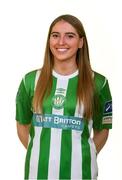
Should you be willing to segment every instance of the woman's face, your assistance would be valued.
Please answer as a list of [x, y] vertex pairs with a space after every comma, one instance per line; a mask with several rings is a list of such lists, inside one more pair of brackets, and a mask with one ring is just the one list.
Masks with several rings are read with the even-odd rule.
[[63, 20], [62, 20], [58, 22], [53, 26], [50, 36], [50, 40], [49, 41], [50, 45], [50, 49], [54, 57], [54, 62], [57, 61], [76, 60], [76, 56], [78, 48], [82, 48], [83, 44], [83, 38], [80, 38], [76, 30], [72, 25], [67, 22]]

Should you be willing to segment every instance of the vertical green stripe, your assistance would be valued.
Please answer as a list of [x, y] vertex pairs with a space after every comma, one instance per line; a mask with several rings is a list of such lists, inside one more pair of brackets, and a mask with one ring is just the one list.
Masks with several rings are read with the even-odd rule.
[[[50, 146], [51, 130], [50, 128], [43, 128], [41, 133], [40, 142], [40, 154], [39, 158], [38, 171], [38, 179], [47, 179], [48, 177], [48, 166], [49, 160]], [[56, 78], [54, 78], [53, 81], [52, 89], [50, 94], [49, 97], [44, 99], [43, 108], [43, 113], [46, 114], [52, 114], [52, 97], [54, 96], [57, 80], [56, 82]]]
[[42, 131], [40, 141], [40, 154], [39, 158], [38, 171], [38, 178], [36, 179], [47, 179], [48, 175], [48, 167], [49, 157], [50, 141], [51, 129], [47, 128], [43, 128]]
[[55, 93], [56, 86], [57, 82], [57, 80], [54, 76], [53, 79], [52, 89], [50, 94], [47, 99], [45, 96], [44, 100], [43, 105], [43, 114], [52, 114], [52, 100]]
[[91, 159], [90, 146], [88, 142], [89, 135], [88, 124], [86, 121], [85, 119], [85, 121], [84, 128], [82, 136], [81, 145], [82, 143], [81, 147], [82, 145], [82, 179], [88, 179], [90, 180], [91, 178]]
[[29, 174], [30, 162], [31, 152], [33, 144], [33, 139], [35, 135], [34, 129], [35, 128], [31, 127], [30, 132], [31, 140], [28, 147], [26, 156], [25, 165], [25, 175], [24, 179], [29, 179]]
[[[62, 133], [61, 150], [60, 168], [60, 179], [71, 179], [71, 164], [72, 148], [72, 131], [70, 130], [63, 130]], [[77, 84], [77, 79], [76, 77], [71, 79], [70, 78], [68, 85], [66, 96], [66, 101], [64, 105], [64, 115], [67, 115], [74, 116], [77, 101], [76, 96], [77, 88], [76, 90]]]
[[64, 105], [64, 115], [74, 116], [77, 103], [77, 89], [78, 77], [73, 77], [75, 78], [70, 79], [68, 85], [66, 96], [66, 101]]
[[69, 130], [63, 130], [62, 133], [61, 149], [61, 153], [60, 166], [60, 173], [59, 178], [62, 179], [70, 179], [71, 175], [71, 154], [72, 144], [71, 135], [71, 131]]
[[36, 69], [35, 71], [33, 71], [27, 74], [26, 75], [24, 81], [25, 79], [25, 86], [27, 93], [28, 94], [31, 101], [32, 101], [34, 93], [35, 85], [36, 76], [38, 72]]

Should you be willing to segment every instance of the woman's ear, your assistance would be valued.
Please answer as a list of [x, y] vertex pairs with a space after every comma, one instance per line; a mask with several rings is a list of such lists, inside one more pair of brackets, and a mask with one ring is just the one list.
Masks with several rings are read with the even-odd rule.
[[80, 48], [84, 47], [83, 46], [83, 38], [84, 37], [80, 38], [79, 47]]

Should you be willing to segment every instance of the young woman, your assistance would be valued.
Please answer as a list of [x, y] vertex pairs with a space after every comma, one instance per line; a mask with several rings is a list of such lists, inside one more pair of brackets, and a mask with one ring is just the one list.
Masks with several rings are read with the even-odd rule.
[[[86, 35], [82, 24], [79, 19], [71, 15], [63, 15], [56, 18], [52, 23], [49, 30], [46, 47], [43, 68], [27, 73], [22, 80], [16, 98], [16, 111], [17, 129], [18, 135], [23, 145], [27, 148], [27, 152], [25, 166], [25, 179], [96, 179], [98, 174], [98, 170], [96, 158], [98, 154], [105, 144], [108, 137], [109, 130], [112, 126], [111, 115], [112, 117], [112, 100], [107, 78], [92, 70], [90, 64], [88, 47]], [[91, 137], [91, 132], [93, 128], [93, 137]]]

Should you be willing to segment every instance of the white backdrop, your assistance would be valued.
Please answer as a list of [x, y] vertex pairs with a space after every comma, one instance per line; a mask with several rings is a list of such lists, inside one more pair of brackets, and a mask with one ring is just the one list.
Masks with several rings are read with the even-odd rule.
[[122, 133], [122, 124], [121, 111], [122, 99], [121, 95], [122, 87], [120, 79], [121, 67], [120, 63], [122, 58], [121, 51], [122, 34], [121, 9], [121, 5], [119, 0], [68, 0], [43, 0], [45, 1], [37, 0], [4, 0], [0, 2], [0, 84], [1, 82], [0, 90], [0, 102], [1, 100], [0, 108], [1, 112], [0, 135], [0, 179], [14, 179], [21, 180], [23, 179], [25, 155], [26, 151], [20, 143], [16, 133], [15, 110], [15, 97], [20, 81], [24, 74], [34, 69], [41, 67], [43, 59], [48, 29], [51, 22], [58, 16], [62, 14], [71, 14], [77, 16], [83, 23], [87, 35], [89, 46], [92, 68], [108, 78], [113, 98], [113, 107], [114, 111], [113, 124], [113, 128], [110, 132], [109, 138], [104, 148], [98, 156], [99, 174], [98, 180], [109, 180], [122, 179], [122, 139], [121, 141]]

